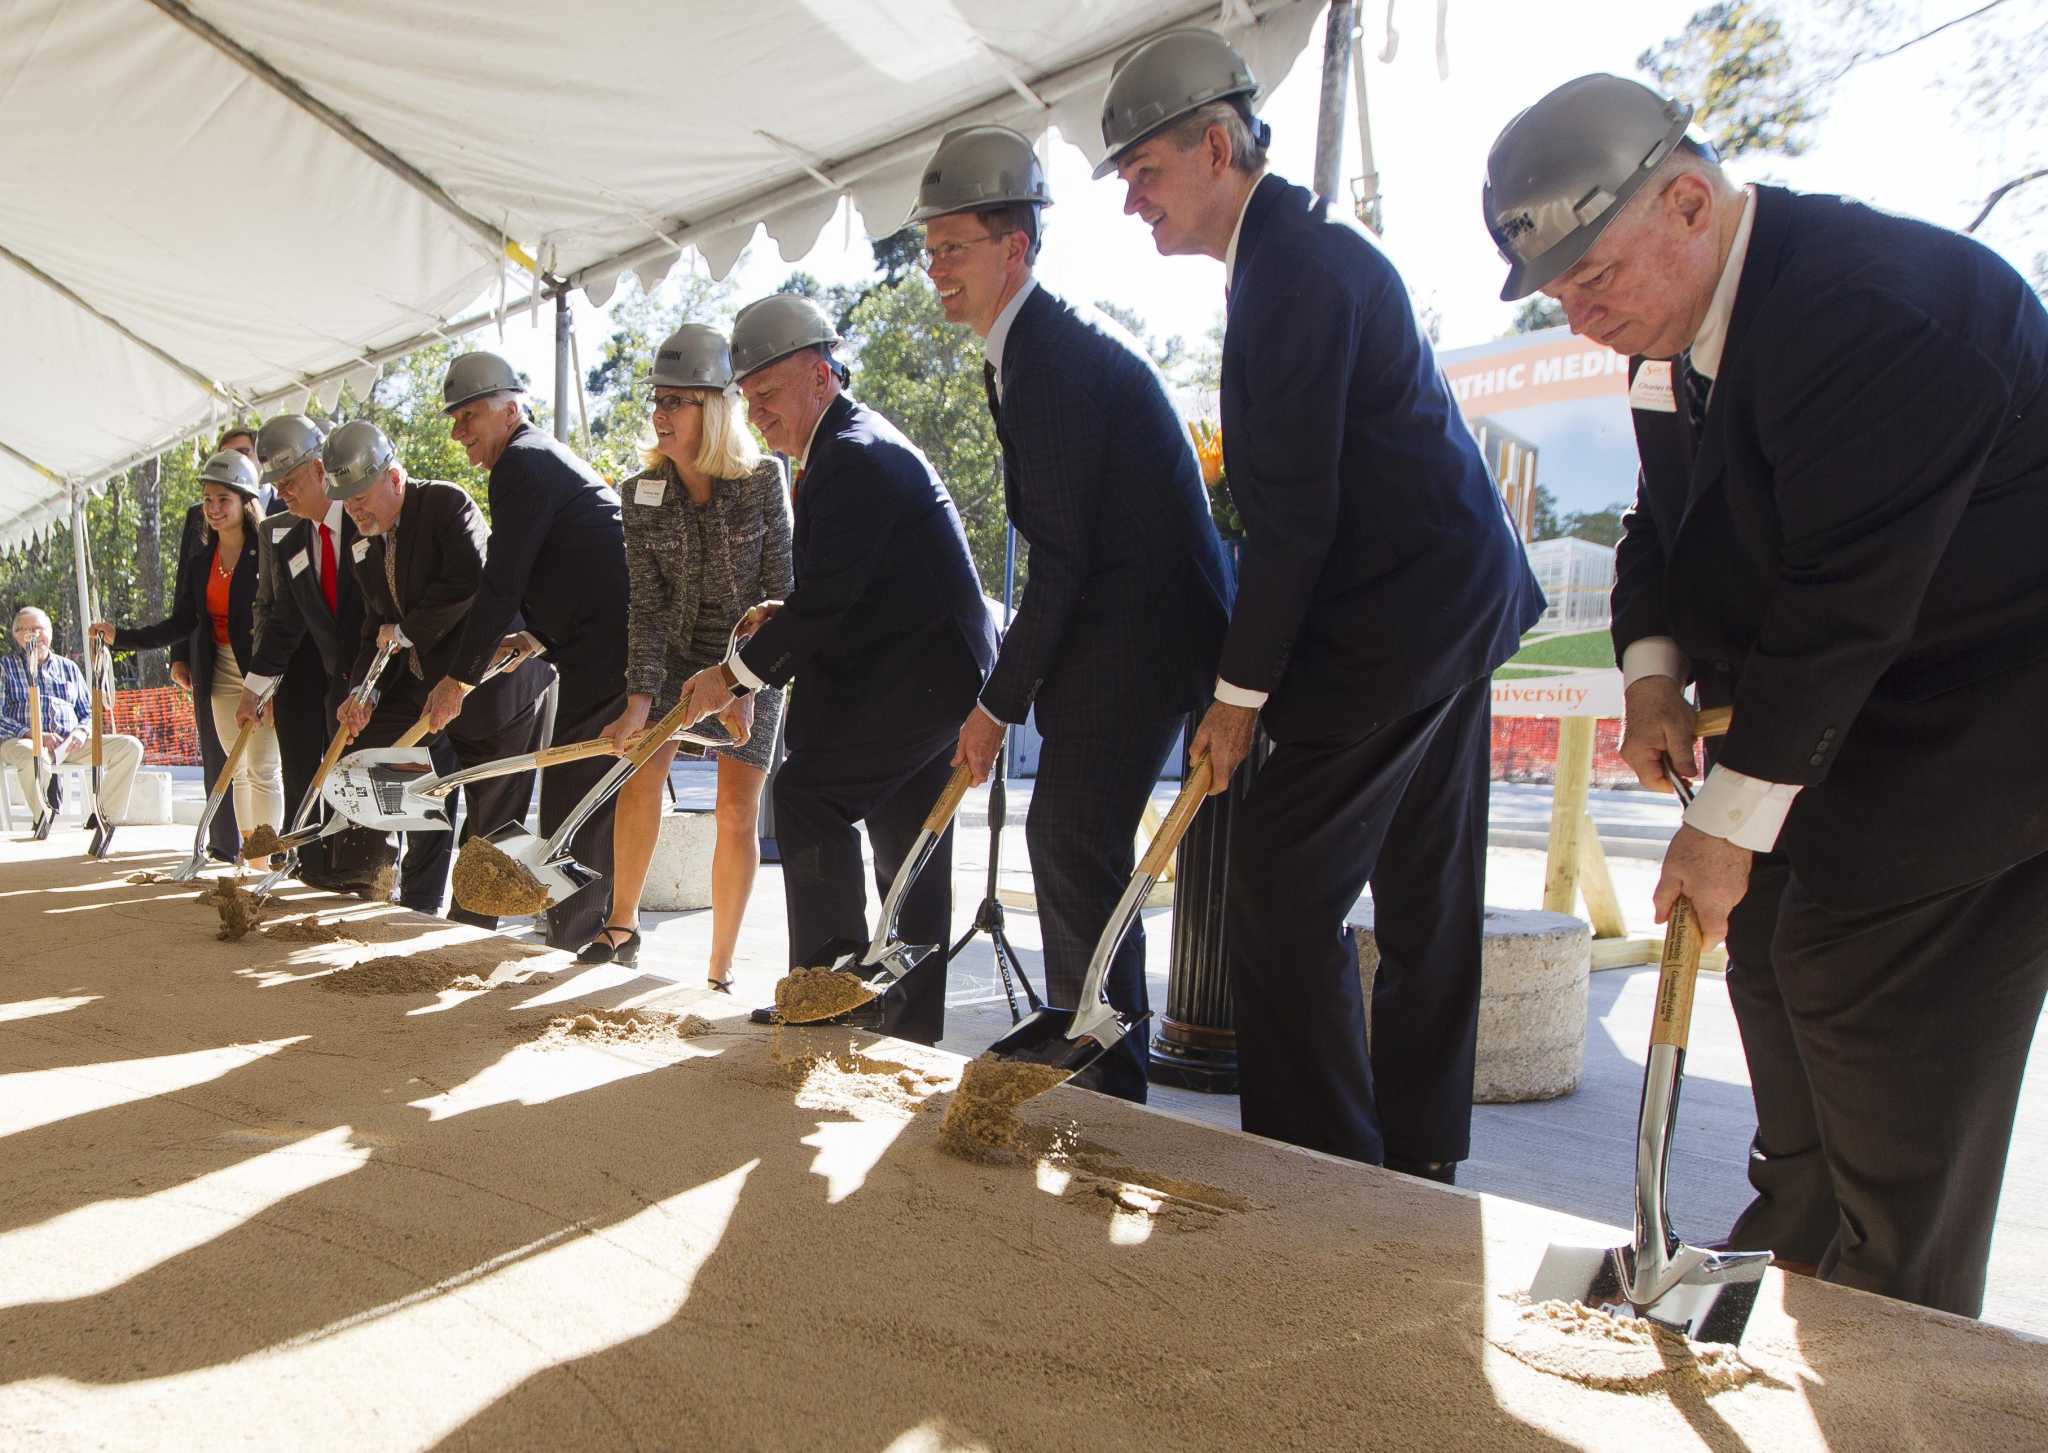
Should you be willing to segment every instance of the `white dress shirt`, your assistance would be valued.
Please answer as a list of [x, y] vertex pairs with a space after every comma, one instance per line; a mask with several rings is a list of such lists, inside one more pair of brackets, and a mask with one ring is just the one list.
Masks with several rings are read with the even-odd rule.
[[[1269, 692], [1243, 687], [1227, 681], [1219, 675], [1214, 690], [1214, 698], [1221, 703], [1257, 710], [1262, 707], [1269, 697]], [[1251, 198], [1264, 178], [1263, 171], [1254, 181], [1241, 207], [1223, 258], [1226, 271], [1226, 312], [1228, 307], [1229, 290], [1234, 283], [1236, 254], [1244, 220]]]
[[[1756, 852], [1772, 850], [1800, 785], [1772, 783], [1717, 764], [1708, 774], [1683, 821], [1697, 830]], [[1719, 372], [1756, 211], [1753, 191], [1745, 189], [1743, 212], [1709, 307], [1689, 350], [1691, 366], [1711, 384]], [[1622, 663], [1625, 685], [1658, 674], [1682, 681], [1688, 673], [1688, 659], [1671, 637], [1657, 636], [1637, 640], [1624, 651]]]

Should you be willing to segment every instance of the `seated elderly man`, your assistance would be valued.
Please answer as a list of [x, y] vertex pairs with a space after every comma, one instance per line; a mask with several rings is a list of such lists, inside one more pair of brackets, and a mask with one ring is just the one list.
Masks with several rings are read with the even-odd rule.
[[[43, 759], [50, 764], [90, 765], [91, 696], [85, 674], [78, 664], [51, 651], [51, 618], [37, 607], [24, 607], [13, 621], [13, 638], [19, 649], [0, 658], [0, 768], [13, 773], [22, 799], [34, 808], [37, 802], [35, 750], [30, 741], [30, 681], [40, 699]], [[102, 805], [106, 819], [116, 825], [126, 820], [133, 781], [143, 757], [142, 742], [130, 735], [102, 734]]]

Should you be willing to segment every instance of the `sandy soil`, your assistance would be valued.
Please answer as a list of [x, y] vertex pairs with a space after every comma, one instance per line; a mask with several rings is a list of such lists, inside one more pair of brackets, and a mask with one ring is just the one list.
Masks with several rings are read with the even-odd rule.
[[[961, 1060], [839, 1029], [755, 1028], [723, 997], [537, 954], [524, 981], [476, 994], [352, 995], [312, 987], [371, 958], [427, 952], [462, 958], [477, 977], [521, 953], [501, 939], [352, 900], [295, 896], [289, 911], [340, 912], [366, 946], [218, 941], [187, 887], [125, 881], [178, 860], [174, 831], [130, 829], [115, 862], [87, 863], [70, 843], [0, 843], [0, 1156], [0, 1448], [447, 1448], [1222, 1449], [2041, 1448], [2048, 1428], [2048, 1346], [2001, 1331], [1771, 1272], [1740, 1350], [1692, 1347], [1631, 1323], [1521, 1298], [1547, 1242], [1612, 1245], [1620, 1232], [1216, 1131], [1061, 1085], [1017, 1107], [1029, 1153], [988, 1165], [944, 1154], [938, 1140]], [[596, 1032], [549, 1030], [588, 1013]]]

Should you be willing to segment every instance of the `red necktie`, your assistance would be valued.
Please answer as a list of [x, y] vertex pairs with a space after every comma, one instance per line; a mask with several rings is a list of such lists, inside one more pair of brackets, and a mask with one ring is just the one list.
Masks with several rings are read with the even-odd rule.
[[338, 603], [336, 573], [336, 561], [332, 533], [326, 523], [322, 522], [318, 525], [321, 543], [320, 579], [323, 596], [331, 614], [338, 614]]

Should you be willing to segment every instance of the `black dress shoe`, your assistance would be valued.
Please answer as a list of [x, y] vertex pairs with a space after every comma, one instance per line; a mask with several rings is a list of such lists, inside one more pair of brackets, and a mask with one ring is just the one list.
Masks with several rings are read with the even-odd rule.
[[[578, 953], [576, 962], [588, 964], [616, 963], [627, 967], [636, 966], [641, 945], [641, 934], [636, 930], [629, 930], [621, 926], [608, 926]], [[610, 935], [624, 931], [628, 936], [621, 942], [614, 944], [608, 940]]]
[[1384, 1160], [1384, 1168], [1410, 1176], [1447, 1185], [1455, 1185], [1457, 1161], [1420, 1161], [1389, 1155]]
[[764, 1006], [751, 1011], [749, 1016], [750, 1022], [755, 1024], [770, 1025], [780, 1022], [779, 1016], [774, 1006]]

